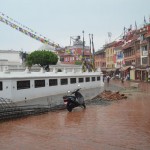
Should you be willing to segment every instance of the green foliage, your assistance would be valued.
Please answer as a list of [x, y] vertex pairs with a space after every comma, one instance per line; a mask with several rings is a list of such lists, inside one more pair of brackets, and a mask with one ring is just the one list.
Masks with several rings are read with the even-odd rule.
[[21, 60], [22, 58], [22, 63], [26, 62], [26, 61], [28, 54], [26, 52], [20, 51], [19, 53]]
[[42, 50], [38, 50], [36, 51], [35, 51], [28, 55], [26, 63], [28, 67], [29, 64], [30, 66], [31, 64], [31, 66], [36, 64], [42, 66], [40, 67], [44, 67], [44, 68], [50, 65], [56, 65], [58, 60], [58, 59], [57, 55], [50, 51]]
[[82, 72], [86, 72], [87, 69], [86, 65], [86, 61], [83, 61], [82, 64]]
[[81, 61], [77, 61], [76, 60], [75, 65], [82, 65], [82, 62]]
[[32, 66], [32, 60], [29, 60], [25, 62], [25, 65], [29, 67], [27, 68], [31, 68]]
[[95, 72], [96, 70], [95, 66], [93, 62], [89, 62], [84, 60], [82, 64], [82, 72], [86, 72], [88, 69], [88, 72], [90, 72], [94, 71]]

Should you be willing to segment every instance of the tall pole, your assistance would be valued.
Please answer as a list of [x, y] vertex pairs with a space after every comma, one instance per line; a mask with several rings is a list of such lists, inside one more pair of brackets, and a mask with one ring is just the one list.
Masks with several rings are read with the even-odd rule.
[[90, 56], [90, 63], [92, 63], [92, 57], [91, 44], [91, 34], [89, 34], [90, 47], [90, 51], [91, 55]]
[[70, 47], [71, 45], [71, 35], [70, 37]]
[[91, 51], [91, 34], [89, 34], [89, 38], [90, 44], [90, 53]]
[[84, 30], [82, 31], [83, 35], [83, 47], [82, 58], [84, 61], [84, 42], [85, 44], [84, 39]]
[[85, 47], [84, 43], [85, 45], [84, 38], [84, 30], [82, 31], [83, 35], [83, 45], [82, 58], [82, 72], [85, 72], [86, 71], [86, 67], [84, 55], [84, 45]]
[[92, 50], [93, 54], [93, 69], [95, 72], [95, 57], [94, 59], [95, 53], [94, 45], [93, 38], [93, 34], [91, 35], [92, 37], [92, 48], [93, 52]]

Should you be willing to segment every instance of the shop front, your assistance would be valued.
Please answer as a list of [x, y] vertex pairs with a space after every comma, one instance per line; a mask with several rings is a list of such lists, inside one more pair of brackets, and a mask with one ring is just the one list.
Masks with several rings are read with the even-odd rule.
[[126, 66], [121, 68], [120, 67], [121, 75], [121, 76], [125, 78], [126, 80], [130, 80], [130, 74], [131, 66]]
[[138, 80], [142, 81], [146, 81], [148, 77], [148, 71], [147, 73], [146, 69], [139, 69], [137, 68], [135, 72], [135, 79]]

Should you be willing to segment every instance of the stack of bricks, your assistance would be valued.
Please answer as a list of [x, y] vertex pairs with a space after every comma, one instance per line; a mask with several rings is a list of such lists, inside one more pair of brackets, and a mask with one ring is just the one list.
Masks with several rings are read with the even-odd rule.
[[99, 98], [103, 100], [111, 100], [109, 101], [114, 100], [120, 100], [125, 99], [128, 97], [123, 94], [120, 94], [119, 91], [115, 92], [104, 90], [104, 91], [95, 97], [94, 99], [97, 98], [95, 99]]

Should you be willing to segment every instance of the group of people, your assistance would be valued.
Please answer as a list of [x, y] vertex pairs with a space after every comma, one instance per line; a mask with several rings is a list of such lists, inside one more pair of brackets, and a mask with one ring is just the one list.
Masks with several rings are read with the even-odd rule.
[[[103, 78], [103, 82], [105, 82], [109, 83], [111, 78], [109, 75], [104, 75]], [[121, 82], [124, 83], [124, 80], [129, 80], [129, 75], [127, 75], [126, 78], [122, 77], [120, 77]]]
[[108, 75], [104, 75], [103, 77], [103, 81], [104, 83], [106, 79], [107, 83], [109, 83], [111, 77]]

